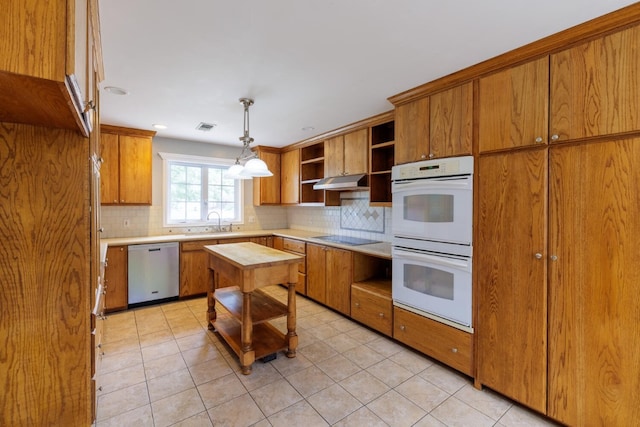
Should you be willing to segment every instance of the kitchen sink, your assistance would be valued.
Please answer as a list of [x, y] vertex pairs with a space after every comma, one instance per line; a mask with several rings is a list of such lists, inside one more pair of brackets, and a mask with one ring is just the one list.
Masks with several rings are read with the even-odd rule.
[[348, 236], [334, 235], [324, 235], [312, 237], [315, 239], [335, 243], [352, 246], [364, 245], [371, 244], [380, 243], [380, 241], [373, 240], [355, 237]]

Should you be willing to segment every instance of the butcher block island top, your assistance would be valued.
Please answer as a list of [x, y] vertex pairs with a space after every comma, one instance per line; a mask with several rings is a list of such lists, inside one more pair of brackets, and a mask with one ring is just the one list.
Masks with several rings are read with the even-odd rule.
[[[210, 275], [208, 297], [208, 316], [209, 328], [215, 330], [229, 345], [238, 356], [243, 374], [250, 374], [252, 365], [256, 358], [262, 358], [284, 350], [288, 357], [295, 357], [298, 340], [296, 329], [295, 285], [298, 279], [298, 265], [303, 257], [254, 243], [244, 242], [204, 246], [205, 251], [209, 253], [209, 263]], [[286, 305], [276, 300], [260, 290], [260, 287], [274, 284], [286, 284], [288, 288], [288, 296]], [[267, 321], [283, 316], [287, 316], [287, 334], [283, 333]], [[234, 286], [220, 288], [220, 275], [227, 278]], [[215, 303], [222, 305], [228, 311], [223, 314], [215, 312]]]

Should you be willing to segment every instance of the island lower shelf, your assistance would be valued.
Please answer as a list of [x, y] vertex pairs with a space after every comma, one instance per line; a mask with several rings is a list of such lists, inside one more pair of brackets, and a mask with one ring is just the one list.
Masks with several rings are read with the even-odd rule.
[[[288, 315], [288, 307], [260, 290], [256, 290], [251, 295], [251, 314], [252, 332], [251, 345], [255, 355], [258, 359], [288, 348], [288, 340], [285, 334], [269, 323], [270, 320]], [[242, 347], [242, 323], [243, 295], [238, 287], [218, 288], [214, 294], [215, 300], [229, 312], [217, 314], [216, 319], [211, 322], [216, 331], [220, 334], [236, 354], [240, 356], [245, 352]]]
[[[288, 343], [285, 335], [268, 322], [254, 325], [253, 330], [252, 348], [255, 354], [255, 358], [258, 359], [288, 348]], [[240, 356], [244, 353], [242, 349], [241, 338], [241, 323], [231, 315], [218, 315], [218, 318], [212, 324], [217, 332], [218, 332], [237, 355]]]

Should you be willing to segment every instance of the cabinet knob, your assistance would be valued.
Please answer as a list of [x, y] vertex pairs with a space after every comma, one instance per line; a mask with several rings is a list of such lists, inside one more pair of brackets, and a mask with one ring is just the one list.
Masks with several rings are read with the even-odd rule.
[[554, 134], [551, 136], [551, 140], [553, 141], [557, 141], [559, 139], [559, 135], [558, 134]]
[[401, 325], [400, 328], [401, 331], [405, 331], [406, 329], [405, 325]]
[[379, 315], [380, 318], [384, 318], [384, 313], [380, 312]]
[[557, 261], [558, 259], [557, 255], [551, 255], [550, 258], [553, 261]]
[[543, 138], [539, 136], [535, 138], [535, 142], [537, 143], [541, 143], [543, 142]]
[[434, 154], [433, 153], [429, 153], [429, 156], [427, 156], [431, 159], [434, 158]]
[[360, 307], [360, 303], [358, 302], [355, 303], [356, 308], [359, 308]]
[[452, 348], [451, 351], [453, 353], [457, 353], [458, 351], [458, 349], [456, 348]]
[[540, 253], [536, 253], [535, 256], [535, 258], [539, 260], [540, 259], [542, 259], [542, 254]]
[[424, 154], [423, 153], [420, 157], [422, 158], [420, 159], [425, 159], [427, 156]]
[[113, 203], [117, 203], [117, 200], [115, 199], [114, 198]]
[[124, 203], [126, 201], [123, 199], [122, 198], [121, 203]]

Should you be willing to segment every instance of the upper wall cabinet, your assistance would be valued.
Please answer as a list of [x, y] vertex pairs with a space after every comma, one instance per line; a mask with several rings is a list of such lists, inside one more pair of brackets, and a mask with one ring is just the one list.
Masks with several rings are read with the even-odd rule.
[[470, 155], [472, 151], [473, 121], [473, 83], [469, 83], [430, 95], [430, 131], [429, 136], [430, 152], [435, 158], [463, 155]]
[[329, 139], [325, 142], [325, 176], [328, 177], [345, 175], [364, 174], [368, 174], [368, 129], [364, 128], [344, 135], [337, 136]]
[[472, 154], [473, 108], [473, 88], [472, 83], [467, 83], [396, 107], [395, 118], [396, 137], [395, 146], [395, 163], [399, 164], [429, 159]]
[[409, 103], [396, 106], [395, 113], [395, 163], [399, 164], [422, 160], [432, 157], [429, 152], [429, 98], [425, 97]]
[[636, 131], [640, 129], [640, 26], [635, 26], [591, 41], [552, 55], [550, 59], [551, 88], [550, 129], [551, 141], [560, 141]]
[[101, 167], [101, 203], [105, 205], [151, 205], [152, 201], [152, 139], [156, 132], [103, 125], [101, 129], [100, 148], [103, 163]]
[[547, 143], [548, 127], [548, 102], [549, 74], [548, 56], [540, 59], [507, 69], [479, 79], [478, 127], [479, 151], [483, 152], [527, 146]]
[[277, 205], [281, 203], [281, 185], [280, 181], [281, 171], [281, 165], [280, 150], [274, 148], [263, 146], [258, 146], [253, 150], [258, 154], [259, 158], [265, 162], [268, 168], [274, 176], [253, 178], [253, 203], [255, 206], [268, 205]]
[[281, 153], [281, 175], [280, 179], [281, 185], [281, 204], [298, 204], [300, 201], [300, 149], [295, 149]]
[[99, 39], [99, 25], [97, 0], [69, 0], [45, 1], [5, 0], [3, 4], [3, 12], [0, 16], [0, 74], [0, 121], [32, 124], [50, 127], [80, 130], [86, 137], [92, 128], [86, 112], [91, 106], [91, 73], [97, 67], [100, 81], [102, 74], [102, 60]]

